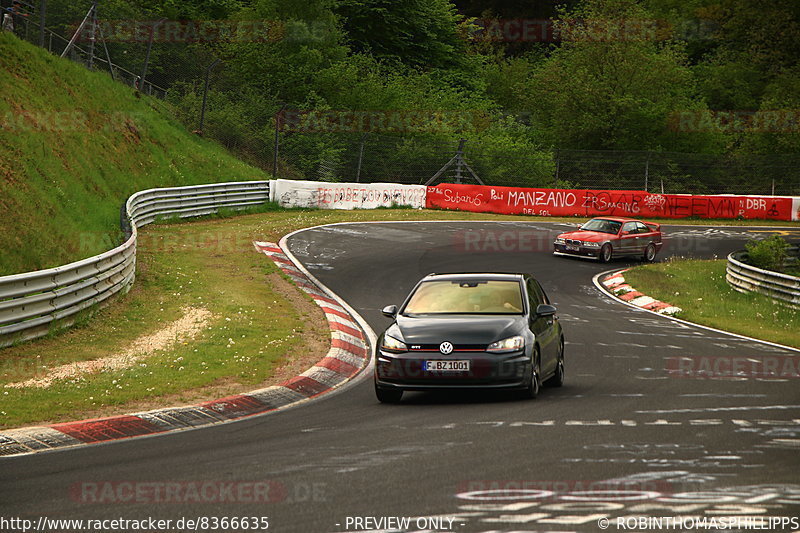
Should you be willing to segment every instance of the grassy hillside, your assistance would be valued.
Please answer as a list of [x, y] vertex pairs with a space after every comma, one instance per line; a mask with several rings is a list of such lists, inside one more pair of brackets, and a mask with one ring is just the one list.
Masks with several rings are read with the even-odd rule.
[[119, 208], [124, 199], [135, 191], [147, 188], [235, 180], [267, 179], [263, 172], [236, 159], [219, 146], [190, 133], [164, 111], [164, 104], [136, 94], [133, 89], [112, 81], [107, 74], [90, 72], [82, 66], [54, 56], [3, 31], [0, 35], [0, 275], [51, 267], [100, 253], [119, 242]]

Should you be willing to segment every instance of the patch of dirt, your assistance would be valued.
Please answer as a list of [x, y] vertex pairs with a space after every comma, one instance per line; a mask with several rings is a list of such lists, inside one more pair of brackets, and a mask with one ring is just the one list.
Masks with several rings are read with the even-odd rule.
[[10, 185], [16, 185], [19, 181], [19, 180], [10, 166], [4, 161], [0, 158], [0, 176], [3, 182]]
[[57, 380], [71, 379], [86, 374], [96, 373], [102, 370], [117, 370], [130, 367], [140, 360], [145, 358], [157, 351], [165, 349], [173, 345], [190, 340], [207, 327], [213, 316], [211, 312], [204, 308], [182, 307], [183, 316], [154, 333], [143, 336], [137, 339], [126, 349], [121, 353], [116, 355], [88, 361], [79, 361], [53, 368], [43, 378], [35, 378], [20, 382], [6, 384], [4, 388], [48, 388]]
[[[98, 409], [86, 411], [78, 416], [83, 419], [98, 418], [170, 407], [196, 404], [279, 384], [303, 372], [326, 356], [331, 346], [330, 332], [325, 315], [319, 306], [278, 271], [267, 275], [266, 280], [273, 290], [288, 300], [293, 308], [299, 313], [306, 325], [301, 343], [283, 356], [284, 363], [276, 368], [272, 376], [263, 382], [256, 384], [244, 384], [231, 377], [218, 380], [213, 384], [208, 386], [136, 402], [130, 402], [120, 406], [105, 406]], [[72, 417], [67, 419], [40, 421], [37, 425], [57, 423], [77, 419]]]
[[124, 128], [123, 133], [124, 137], [128, 143], [136, 144], [140, 144], [141, 140], [141, 136], [139, 130], [134, 122], [130, 119], [126, 119], [124, 124]]

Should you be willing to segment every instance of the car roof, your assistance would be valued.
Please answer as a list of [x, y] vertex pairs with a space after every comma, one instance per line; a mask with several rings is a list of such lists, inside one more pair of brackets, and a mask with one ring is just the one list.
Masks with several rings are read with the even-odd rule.
[[448, 281], [471, 280], [480, 279], [478, 280], [507, 281], [517, 281], [526, 277], [532, 277], [528, 274], [518, 273], [488, 272], [479, 272], [465, 273], [432, 273], [423, 278], [423, 281], [437, 280]]
[[638, 219], [629, 218], [625, 217], [607, 216], [603, 216], [599, 217], [595, 217], [594, 219], [598, 219], [605, 220], [620, 222], [629, 222], [633, 221], [640, 222], [640, 220]]

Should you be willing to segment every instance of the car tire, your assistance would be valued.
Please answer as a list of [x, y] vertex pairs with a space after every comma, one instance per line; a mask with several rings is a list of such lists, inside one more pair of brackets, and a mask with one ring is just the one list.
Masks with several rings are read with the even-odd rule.
[[380, 403], [384, 403], [395, 404], [400, 402], [403, 394], [403, 390], [393, 389], [387, 389], [379, 387], [376, 384], [375, 389], [376, 396]]
[[655, 258], [656, 254], [656, 249], [654, 244], [650, 243], [646, 248], [643, 255], [643, 260], [646, 262], [653, 262]]
[[563, 385], [565, 377], [564, 358], [564, 341], [562, 337], [560, 341], [555, 374], [544, 383], [549, 387], [560, 387]]
[[540, 360], [538, 348], [535, 348], [533, 355], [533, 359], [530, 382], [524, 392], [525, 398], [531, 399], [535, 399], [538, 397], [541, 387]]
[[613, 255], [613, 251], [612, 247], [609, 243], [605, 243], [601, 248], [599, 254], [599, 258], [602, 263], [608, 263], [612, 259]]

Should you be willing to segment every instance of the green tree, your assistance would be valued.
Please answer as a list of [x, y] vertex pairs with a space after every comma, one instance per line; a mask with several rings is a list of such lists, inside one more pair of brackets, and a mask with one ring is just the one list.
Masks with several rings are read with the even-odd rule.
[[[660, 16], [665, 13], [677, 25], [682, 20], [698, 30], [695, 40], [689, 43], [693, 50], [690, 56], [695, 64], [694, 69], [699, 89], [711, 109], [728, 111], [754, 110], [760, 108], [760, 102], [772, 80], [795, 67], [800, 59], [800, 4], [794, 0], [772, 0], [768, 2], [754, 2], [750, 0], [690, 0], [686, 2], [675, 0], [648, 0], [647, 4]], [[691, 39], [692, 35], [690, 31], [685, 37]]]
[[800, 154], [800, 65], [786, 70], [777, 76], [766, 86], [760, 105], [759, 111], [753, 115], [749, 125], [749, 131], [743, 132], [741, 141], [738, 146], [740, 153], [769, 154]]
[[625, 21], [650, 20], [651, 15], [633, 0], [588, 0], [583, 6], [570, 12], [563, 12], [557, 26], [563, 37], [563, 44], [540, 64], [528, 84], [519, 89], [519, 99], [532, 110], [534, 122], [553, 145], [559, 148], [592, 149], [636, 149], [690, 151], [715, 151], [721, 148], [721, 137], [713, 132], [683, 133], [673, 127], [675, 114], [679, 112], [701, 113], [705, 108], [704, 102], [696, 96], [693, 76], [680, 43], [660, 41], [645, 29], [631, 29]]
[[342, 17], [344, 28], [355, 50], [370, 53], [379, 59], [394, 61], [416, 67], [451, 68], [462, 60], [466, 44], [459, 38], [458, 27], [461, 17], [449, 0], [338, 0], [335, 12]]
[[332, 2], [328, 0], [311, 0], [299, 3], [292, 0], [257, 0], [253, 7], [246, 8], [237, 13], [234, 19], [266, 21], [270, 28], [267, 38], [260, 40], [250, 40], [225, 42], [216, 47], [216, 52], [226, 63], [226, 74], [234, 85], [243, 85], [261, 90], [265, 99], [301, 105], [315, 89], [314, 82], [316, 73], [345, 58], [348, 52], [337, 17], [331, 10]]

